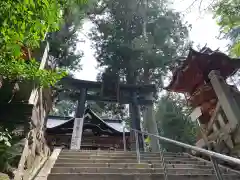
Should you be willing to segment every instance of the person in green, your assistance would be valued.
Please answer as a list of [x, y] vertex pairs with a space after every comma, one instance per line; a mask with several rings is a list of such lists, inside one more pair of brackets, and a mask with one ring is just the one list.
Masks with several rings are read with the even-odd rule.
[[148, 135], [144, 140], [146, 151], [151, 152], [150, 143], [150, 137]]

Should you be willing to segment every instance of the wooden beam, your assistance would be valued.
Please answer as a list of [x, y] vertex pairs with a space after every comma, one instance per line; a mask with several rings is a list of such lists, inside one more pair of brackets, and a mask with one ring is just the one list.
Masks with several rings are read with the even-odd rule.
[[233, 142], [231, 138], [230, 131], [231, 133], [231, 126], [228, 124], [226, 124], [226, 125], [217, 131], [214, 132], [208, 136], [208, 140], [212, 141], [216, 141], [218, 138], [218, 141], [224, 140], [225, 143], [231, 148], [235, 147], [234, 146]]
[[199, 106], [195, 108], [190, 115], [191, 120], [194, 122], [201, 116], [202, 116], [201, 107]]
[[217, 115], [219, 111], [221, 106], [219, 102], [218, 102], [212, 116], [208, 124], [207, 130], [207, 134], [210, 132], [217, 117]]
[[[88, 94], [86, 99], [90, 101], [95, 101], [110, 102], [114, 103], [127, 104], [131, 103], [133, 101], [129, 98], [120, 98], [120, 100], [118, 103], [116, 100], [112, 100], [107, 98], [103, 98], [99, 96], [95, 95], [90, 95]], [[151, 100], [141, 99], [143, 98], [139, 97], [137, 99], [139, 105], [149, 105], [153, 104], [153, 101]]]
[[42, 168], [34, 179], [37, 180], [46, 180], [49, 178], [47, 178], [50, 173], [51, 173], [51, 169], [52, 169], [55, 163], [58, 158], [59, 155], [61, 151], [61, 148], [55, 148], [52, 153], [50, 157], [48, 158], [46, 163], [44, 164], [43, 168]]
[[233, 95], [230, 88], [226, 83], [224, 79], [220, 76], [220, 72], [218, 71], [212, 70], [209, 75], [210, 81], [217, 96], [222, 109], [223, 109], [224, 112], [229, 121], [229, 125], [231, 126], [232, 131], [233, 131], [239, 126], [240, 120], [240, 108]]
[[[120, 100], [118, 103], [116, 99], [112, 99], [101, 97], [100, 95], [96, 95], [88, 94], [86, 96], [86, 100], [89, 101], [93, 101], [108, 102], [113, 103], [128, 104], [132, 102], [132, 101], [130, 96], [123, 96], [125, 97], [120, 96], [119, 100]], [[73, 92], [67, 92], [62, 96], [60, 97], [59, 101], [63, 100], [64, 99], [77, 100], [79, 96], [79, 93], [77, 92], [71, 93]], [[138, 103], [140, 105], [151, 105], [153, 104], [153, 100], [149, 100], [145, 99], [142, 97], [137, 97]]]
[[[60, 82], [60, 84], [64, 85], [64, 87], [75, 89], [79, 89], [86, 88], [89, 90], [90, 89], [101, 89], [101, 86], [102, 82], [90, 81], [75, 79], [71, 77], [64, 77]], [[155, 85], [154, 84], [144, 85], [134, 85], [124, 84], [120, 84], [119, 86], [119, 90], [122, 91], [129, 91], [127, 92], [133, 91], [143, 93], [156, 92], [157, 90]]]

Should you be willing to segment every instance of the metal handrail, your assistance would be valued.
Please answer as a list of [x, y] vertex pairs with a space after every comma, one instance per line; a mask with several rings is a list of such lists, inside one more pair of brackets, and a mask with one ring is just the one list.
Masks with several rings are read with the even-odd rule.
[[126, 142], [125, 129], [125, 125], [123, 128], [123, 141], [124, 151], [126, 151]]
[[182, 147], [186, 149], [189, 149], [203, 154], [209, 156], [228, 162], [240, 165], [240, 159], [239, 159], [225, 155], [208, 150], [194, 146], [177, 141], [171, 139], [156, 135], [141, 131], [133, 129], [132, 130], [137, 132], [141, 134], [142, 133], [146, 135], [158, 138], [158, 139], [166, 142], [172, 144]]
[[[139, 144], [139, 134], [141, 134], [141, 136], [143, 143], [143, 149], [144, 153], [146, 151], [144, 139], [144, 133], [143, 133], [140, 131], [138, 131], [134, 129], [130, 128], [134, 133], [135, 138], [136, 154], [138, 163], [142, 162], [141, 161], [141, 156]], [[164, 172], [164, 180], [168, 180], [167, 170], [166, 165], [164, 158], [162, 149], [160, 147], [160, 153], [159, 151], [160, 156], [160, 160], [162, 164]], [[123, 130], [123, 139], [124, 151], [127, 151], [126, 147], [126, 143], [125, 128], [126, 128], [124, 125]]]
[[[177, 141], [167, 138], [157, 135], [152, 134], [147, 132], [141, 131], [135, 129], [129, 128], [132, 132], [133, 130], [136, 138], [136, 145], [137, 159], [140, 164], [140, 150], [138, 145], [138, 134], [145, 135], [152, 137], [154, 137], [160, 140], [183, 148], [198, 152], [210, 157], [211, 161], [212, 161], [213, 167], [215, 171], [216, 177], [219, 180], [223, 180], [223, 178], [220, 172], [220, 170], [218, 164], [216, 160], [220, 160], [231, 163], [235, 164], [240, 165], [240, 159], [239, 159], [225, 155], [208, 150], [194, 146]], [[167, 174], [166, 165], [164, 161], [164, 157], [162, 151], [160, 152], [161, 158], [161, 160], [164, 168], [164, 172], [165, 180], [167, 180]], [[124, 139], [123, 140], [125, 144], [125, 134], [124, 136], [123, 135]], [[124, 130], [124, 135], [125, 133], [125, 131]], [[125, 151], [127, 150], [125, 149], [124, 149]]]

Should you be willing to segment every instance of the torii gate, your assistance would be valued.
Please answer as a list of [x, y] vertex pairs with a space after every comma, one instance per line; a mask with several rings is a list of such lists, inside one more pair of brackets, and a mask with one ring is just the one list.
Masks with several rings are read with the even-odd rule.
[[[99, 101], [110, 102], [114, 103], [127, 104], [131, 105], [133, 110], [131, 114], [130, 114], [132, 122], [131, 123], [131, 128], [141, 131], [140, 122], [140, 118], [139, 105], [143, 105], [153, 108], [153, 95], [156, 91], [156, 88], [154, 84], [144, 85], [131, 85], [119, 83], [119, 77], [115, 74], [103, 75], [103, 81], [99, 82], [80, 80], [69, 77], [63, 78], [60, 83], [61, 83], [66, 91], [70, 89], [74, 91], [74, 93], [69, 93], [70, 98], [78, 99], [78, 104], [76, 109], [74, 126], [71, 144], [71, 149], [79, 150], [81, 145], [82, 130], [83, 124], [83, 117], [85, 106], [86, 101]], [[156, 121], [149, 121], [149, 126], [148, 133], [156, 133], [151, 131], [156, 127]], [[139, 147], [143, 149], [143, 141], [139, 134]], [[134, 134], [132, 134], [130, 139], [134, 139]], [[136, 145], [132, 145], [133, 150]], [[156, 142], [151, 144], [156, 144]]]

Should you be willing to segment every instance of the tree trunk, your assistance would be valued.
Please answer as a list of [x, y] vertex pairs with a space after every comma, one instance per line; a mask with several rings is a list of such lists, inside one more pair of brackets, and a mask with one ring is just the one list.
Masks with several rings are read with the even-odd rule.
[[[146, 105], [143, 110], [143, 127], [147, 132], [155, 135], [159, 135], [157, 124], [155, 119], [155, 115], [154, 111], [153, 104], [149, 105]], [[159, 152], [160, 150], [159, 140], [157, 138], [151, 137], [150, 138], [150, 145], [152, 152]], [[144, 67], [144, 84], [150, 84], [150, 80], [149, 79], [150, 75], [149, 70], [150, 72], [150, 69], [146, 67], [145, 69]], [[150, 93], [146, 95], [146, 99], [153, 100], [153, 93]]]
[[[132, 101], [129, 105], [129, 111], [131, 119], [131, 124], [130, 124], [132, 129], [135, 129], [141, 131], [140, 117], [140, 113], [139, 106], [137, 100], [137, 96], [136, 92], [131, 92], [130, 97], [132, 97]], [[127, 75], [127, 84], [136, 84], [136, 73], [135, 71], [131, 71], [129, 67]], [[143, 142], [141, 134], [138, 134], [139, 146], [140, 150], [143, 150]], [[136, 139], [135, 134], [132, 130], [131, 132], [131, 140], [137, 140]], [[132, 142], [131, 149], [134, 150], [136, 146], [135, 142], [133, 141]]]

